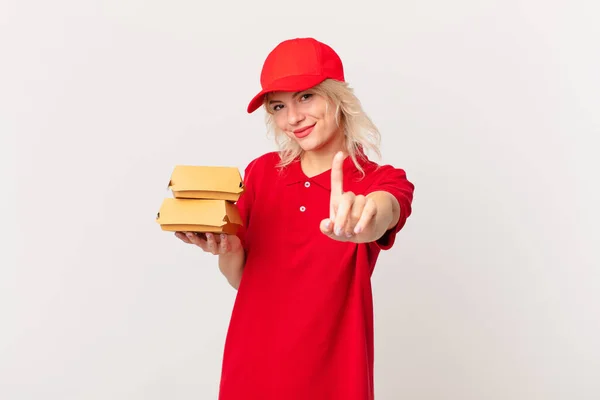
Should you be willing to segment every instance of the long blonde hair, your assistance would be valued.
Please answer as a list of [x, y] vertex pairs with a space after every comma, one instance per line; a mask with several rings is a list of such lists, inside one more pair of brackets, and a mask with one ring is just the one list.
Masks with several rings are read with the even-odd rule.
[[[308, 90], [311, 92], [323, 96], [327, 101], [327, 107], [335, 106], [335, 119], [337, 126], [342, 128], [345, 138], [346, 150], [356, 166], [360, 171], [364, 173], [358, 161], [358, 157], [363, 153], [371, 151], [380, 158], [381, 154], [380, 149], [381, 136], [379, 131], [372, 121], [364, 111], [359, 100], [347, 83], [330, 79], [328, 79]], [[280, 161], [279, 166], [284, 167], [290, 164], [298, 157], [302, 155], [303, 151], [300, 146], [276, 126], [273, 115], [268, 106], [268, 96], [265, 96], [263, 105], [267, 111], [265, 118], [268, 132], [274, 134], [275, 141], [279, 149]]]

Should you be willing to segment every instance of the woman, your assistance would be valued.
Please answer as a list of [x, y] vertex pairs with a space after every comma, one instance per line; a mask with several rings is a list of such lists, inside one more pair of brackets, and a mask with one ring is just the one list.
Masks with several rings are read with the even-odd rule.
[[274, 132], [281, 151], [266, 154], [253, 160], [247, 167], [244, 175], [245, 191], [237, 203], [245, 224], [237, 235], [217, 237], [208, 233], [205, 239], [191, 233], [175, 233], [179, 238], [218, 256], [219, 268], [232, 286], [238, 290], [225, 345], [219, 400], [365, 400], [374, 398], [373, 377], [373, 310], [370, 278], [380, 251], [393, 247], [396, 235], [410, 214], [414, 188], [402, 170], [370, 161], [366, 155], [367, 149], [378, 153], [379, 134], [345, 81], [342, 62], [332, 48], [310, 37], [283, 41], [266, 58], [261, 75], [262, 90], [251, 101], [247, 110], [250, 114], [262, 106], [266, 109], [267, 124]]

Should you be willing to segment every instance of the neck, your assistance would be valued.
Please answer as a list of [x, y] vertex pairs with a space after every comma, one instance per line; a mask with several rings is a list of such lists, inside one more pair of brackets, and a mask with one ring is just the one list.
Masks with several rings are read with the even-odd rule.
[[345, 148], [345, 141], [343, 136], [341, 136], [340, 140], [333, 141], [320, 148], [320, 149], [304, 152], [301, 158], [301, 165], [305, 174], [310, 177], [320, 174], [331, 169], [334, 156], [339, 151], [343, 151], [346, 156], [348, 154]]

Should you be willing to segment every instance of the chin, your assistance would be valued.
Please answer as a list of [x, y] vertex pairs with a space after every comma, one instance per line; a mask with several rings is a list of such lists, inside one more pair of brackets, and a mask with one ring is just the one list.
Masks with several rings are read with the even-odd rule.
[[318, 151], [324, 148], [325, 147], [323, 143], [301, 143], [300, 146], [304, 152], [313, 152]]

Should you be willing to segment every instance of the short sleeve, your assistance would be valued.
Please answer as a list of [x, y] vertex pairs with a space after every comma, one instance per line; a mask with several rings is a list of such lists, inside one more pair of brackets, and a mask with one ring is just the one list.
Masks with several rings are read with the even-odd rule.
[[251, 218], [250, 217], [255, 195], [254, 188], [254, 168], [256, 164], [256, 160], [252, 160], [245, 169], [243, 178], [244, 190], [236, 203], [242, 221], [242, 225], [238, 230], [236, 234], [239, 238], [245, 250], [247, 250], [247, 233]]
[[414, 189], [413, 183], [408, 180], [405, 171], [391, 166], [380, 166], [374, 173], [376, 176], [372, 185], [370, 185], [368, 192], [385, 191], [393, 195], [397, 200], [400, 206], [400, 216], [396, 225], [385, 233], [376, 243], [382, 250], [387, 250], [391, 248], [395, 241], [396, 235], [404, 226], [407, 219], [412, 213], [412, 204]]

